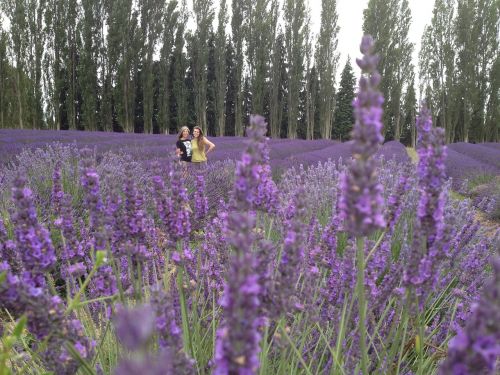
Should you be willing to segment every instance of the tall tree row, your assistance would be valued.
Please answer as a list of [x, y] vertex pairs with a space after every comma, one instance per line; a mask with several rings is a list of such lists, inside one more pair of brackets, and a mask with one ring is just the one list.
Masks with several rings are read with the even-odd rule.
[[420, 53], [421, 91], [425, 92], [437, 123], [445, 129], [447, 142], [464, 141], [480, 142], [489, 141], [498, 141], [499, 118], [498, 113], [498, 77], [499, 31], [500, 8], [496, 0], [436, 0], [431, 23], [427, 26], [422, 39], [422, 47]]
[[[260, 113], [268, 118], [270, 137], [348, 139], [353, 121], [351, 103], [354, 93], [355, 77], [349, 60], [337, 82], [340, 55], [338, 50], [339, 26], [336, 0], [321, 0], [321, 19], [316, 31], [312, 26], [308, 0], [116, 0], [3, 0], [0, 5], [0, 128], [37, 128], [160, 133], [175, 133], [183, 125], [199, 125], [209, 135], [244, 135], [250, 113]], [[430, 24], [426, 27], [419, 56], [419, 76], [415, 75], [412, 59], [414, 45], [409, 40], [409, 28], [412, 21], [408, 0], [370, 0], [363, 14], [363, 31], [373, 35], [380, 58], [381, 87], [384, 95], [384, 131], [386, 139], [396, 139], [411, 144], [414, 140], [413, 120], [418, 96], [427, 98], [437, 124], [445, 128], [448, 142], [460, 140], [479, 141], [498, 140], [500, 77], [498, 55], [499, 8], [497, 0], [436, 0]]]

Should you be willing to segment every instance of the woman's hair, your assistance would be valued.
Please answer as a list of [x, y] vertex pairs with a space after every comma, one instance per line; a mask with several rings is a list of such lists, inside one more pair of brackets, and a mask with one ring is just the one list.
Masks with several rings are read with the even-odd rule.
[[193, 132], [196, 129], [200, 130], [199, 131], [199, 137], [197, 139], [198, 147], [203, 146], [204, 148], [204, 137], [202, 129], [198, 126], [196, 126], [193, 128]]
[[181, 128], [178, 134], [178, 139], [179, 141], [182, 137], [183, 132], [186, 130], [190, 131], [189, 130], [189, 127], [185, 126], [181, 127]]

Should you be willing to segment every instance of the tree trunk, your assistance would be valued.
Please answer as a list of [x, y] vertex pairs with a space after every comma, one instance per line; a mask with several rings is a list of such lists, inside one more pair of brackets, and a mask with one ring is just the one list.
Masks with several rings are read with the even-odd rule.
[[21, 87], [22, 89], [21, 80], [20, 68], [18, 67], [16, 74], [16, 86], [18, 104], [19, 124], [20, 129], [24, 129], [23, 118], [23, 107], [22, 100]]

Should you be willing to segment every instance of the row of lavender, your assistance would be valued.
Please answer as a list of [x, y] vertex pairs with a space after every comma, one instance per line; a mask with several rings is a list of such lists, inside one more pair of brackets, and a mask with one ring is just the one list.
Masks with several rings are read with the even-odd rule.
[[[108, 152], [115, 153], [123, 153], [133, 156], [134, 160], [142, 162], [154, 160], [161, 163], [169, 159], [174, 151], [176, 135], [168, 135], [164, 136], [136, 134], [66, 131], [44, 131], [0, 130], [0, 164], [18, 163], [16, 156], [24, 152], [32, 152], [37, 149], [44, 148], [50, 144], [70, 145], [76, 149], [86, 147], [94, 148], [97, 154], [102, 155]], [[317, 140], [313, 141], [299, 140], [273, 139], [270, 143], [270, 157], [272, 166], [288, 167], [300, 162], [309, 165], [324, 161], [351, 157], [350, 143], [344, 143], [328, 140]], [[209, 156], [211, 161], [237, 160], [240, 156], [245, 144], [245, 137], [213, 137], [213, 141], [217, 146], [216, 151]], [[407, 156], [403, 145], [397, 142], [390, 142], [380, 150], [380, 154], [387, 158], [395, 158], [399, 161], [407, 161]]]
[[[135, 160], [140, 162], [155, 160], [159, 162], [163, 162], [168, 159], [176, 139], [175, 135], [160, 136], [156, 135], [67, 131], [60, 132], [52, 131], [20, 130], [0, 130], [0, 164], [17, 163], [16, 156], [23, 152], [33, 152], [38, 148], [44, 148], [49, 144], [59, 143], [63, 145], [73, 145], [78, 148], [87, 147], [95, 148], [98, 154], [113, 153], [123, 153], [133, 156]], [[331, 159], [335, 161], [339, 158], [345, 159], [351, 156], [351, 142], [343, 143], [327, 140], [317, 140], [313, 141], [274, 139], [270, 141], [270, 158], [272, 167], [279, 167], [283, 169], [299, 163], [311, 165]], [[458, 189], [464, 180], [479, 174], [500, 174], [500, 146], [496, 143], [472, 144], [464, 143], [450, 144], [446, 166], [446, 172], [448, 176], [454, 179], [454, 187]], [[212, 139], [217, 145], [217, 151], [211, 155], [211, 161], [237, 160], [244, 146], [244, 138], [236, 137], [220, 137]], [[400, 162], [406, 161], [407, 155], [403, 146], [398, 142], [393, 141], [384, 144], [379, 153], [387, 159], [394, 158]]]
[[[356, 157], [345, 164], [329, 161], [307, 168], [293, 167], [284, 171], [278, 183], [273, 182], [263, 119], [253, 118], [246, 144], [237, 162], [216, 163], [202, 173], [186, 177], [176, 163], [138, 163], [131, 155], [97, 154], [91, 150], [59, 146], [24, 155], [0, 221], [0, 292], [2, 328], [1, 371], [17, 373], [96, 374], [201, 374], [398, 373], [494, 373], [500, 349], [500, 265], [496, 256], [490, 264], [490, 256], [498, 246], [498, 236], [481, 230], [469, 200], [456, 201], [449, 197], [450, 185], [444, 173], [446, 154], [441, 132], [430, 125], [429, 115], [424, 109], [419, 118], [419, 163], [417, 169], [408, 163], [390, 161], [381, 165], [376, 153], [380, 143], [381, 96], [376, 89], [381, 77], [375, 71], [376, 58], [372, 56], [369, 38], [361, 45], [366, 57], [358, 63], [365, 73], [355, 105], [356, 122], [351, 153]], [[209, 203], [218, 197], [208, 189], [215, 185], [228, 187], [231, 196], [211, 211]], [[484, 271], [492, 263], [493, 274]]]

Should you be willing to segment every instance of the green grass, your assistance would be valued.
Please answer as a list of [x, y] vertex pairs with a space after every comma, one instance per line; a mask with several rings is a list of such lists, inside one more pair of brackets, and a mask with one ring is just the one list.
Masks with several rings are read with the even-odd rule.
[[468, 189], [471, 190], [478, 186], [488, 184], [494, 181], [497, 177], [497, 176], [493, 174], [481, 173], [482, 174], [477, 174], [470, 178], [469, 177], [468, 184]]

